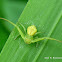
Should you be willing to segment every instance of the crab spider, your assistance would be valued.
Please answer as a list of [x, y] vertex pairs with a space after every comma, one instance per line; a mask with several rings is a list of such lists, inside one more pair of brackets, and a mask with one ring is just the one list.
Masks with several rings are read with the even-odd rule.
[[61, 41], [53, 38], [47, 37], [38, 38], [34, 39], [33, 37], [36, 33], [37, 34], [41, 32], [37, 32], [37, 29], [35, 25], [32, 25], [27, 28], [27, 34], [26, 31], [25, 27], [21, 24], [21, 25], [23, 28], [26, 34], [25, 35], [22, 31], [17, 25], [10, 21], [4, 18], [0, 18], [1, 19], [2, 19], [8, 22], [14, 26], [15, 26], [21, 36], [25, 43], [29, 44], [37, 42], [41, 40], [48, 39], [49, 40], [53, 40], [61, 42]]

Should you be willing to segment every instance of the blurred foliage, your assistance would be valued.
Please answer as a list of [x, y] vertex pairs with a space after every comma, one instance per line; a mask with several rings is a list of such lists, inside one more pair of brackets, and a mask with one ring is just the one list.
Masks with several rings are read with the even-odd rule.
[[[28, 0], [0, 0], [0, 17], [6, 18], [7, 19], [15, 23], [17, 22], [19, 17], [23, 10]], [[5, 21], [1, 20], [0, 21], [0, 51], [1, 51], [9, 35], [13, 28], [13, 26]]]

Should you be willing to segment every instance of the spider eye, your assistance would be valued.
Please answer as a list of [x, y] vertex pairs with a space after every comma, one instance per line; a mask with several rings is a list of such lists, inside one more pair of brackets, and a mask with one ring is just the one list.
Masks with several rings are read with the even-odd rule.
[[31, 27], [30, 25], [27, 29], [27, 34], [31, 36], [33, 36], [37, 31], [36, 27], [33, 25]]

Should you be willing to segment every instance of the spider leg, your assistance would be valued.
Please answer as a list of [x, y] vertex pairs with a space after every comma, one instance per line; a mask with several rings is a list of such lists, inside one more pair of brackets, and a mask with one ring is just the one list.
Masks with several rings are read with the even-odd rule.
[[43, 32], [37, 32], [37, 33], [36, 32], [34, 36], [38, 35], [38, 34], [45, 33]]
[[58, 40], [54, 38], [46, 37], [41, 37], [43, 38], [39, 38], [32, 40], [31, 44], [32, 43], [38, 42], [38, 41], [47, 39], [48, 40], [54, 40], [60, 42], [62, 42], [62, 41]]
[[8, 22], [14, 26], [15, 28], [16, 26], [16, 28], [23, 39], [26, 37], [24, 37], [25, 35], [24, 34], [18, 26], [12, 22], [4, 18], [1, 18], [0, 16], [0, 19], [4, 20]]
[[15, 41], [20, 35], [21, 34], [17, 35], [14, 39]]
[[18, 23], [23, 27], [25, 34], [26, 32], [26, 28], [22, 25], [24, 24]]
[[43, 32], [37, 32], [37, 34], [36, 32], [34, 36], [37, 36], [35, 35], [39, 34]]

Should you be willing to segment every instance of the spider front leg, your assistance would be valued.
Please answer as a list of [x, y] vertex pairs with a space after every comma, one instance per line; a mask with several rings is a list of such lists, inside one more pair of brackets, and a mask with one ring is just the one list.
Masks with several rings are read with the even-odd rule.
[[[18, 22], [23, 28], [26, 35], [26, 28], [22, 25], [24, 24], [22, 24]], [[15, 39], [13, 40], [16, 40], [20, 35], [21, 34], [17, 35]]]
[[[23, 28], [26, 35], [26, 28], [22, 25], [24, 24], [22, 24], [18, 22]], [[17, 35], [15, 39], [13, 40], [16, 40], [20, 35], [21, 34]]]
[[36, 36], [36, 35], [41, 33], [43, 32], [38, 32], [33, 35]]
[[23, 39], [25, 39], [25, 35], [24, 34], [18, 26], [12, 22], [4, 18], [1, 18], [0, 16], [0, 19], [4, 20], [10, 23], [11, 24], [15, 27], [16, 27], [16, 28]]
[[31, 43], [33, 43], [38, 42], [38, 41], [47, 39], [48, 40], [54, 40], [60, 42], [62, 42], [62, 41], [58, 40], [54, 38], [44, 37], [40, 38], [38, 38], [31, 41]]
[[26, 28], [22, 25], [24, 24], [19, 23], [23, 28], [26, 35]]

